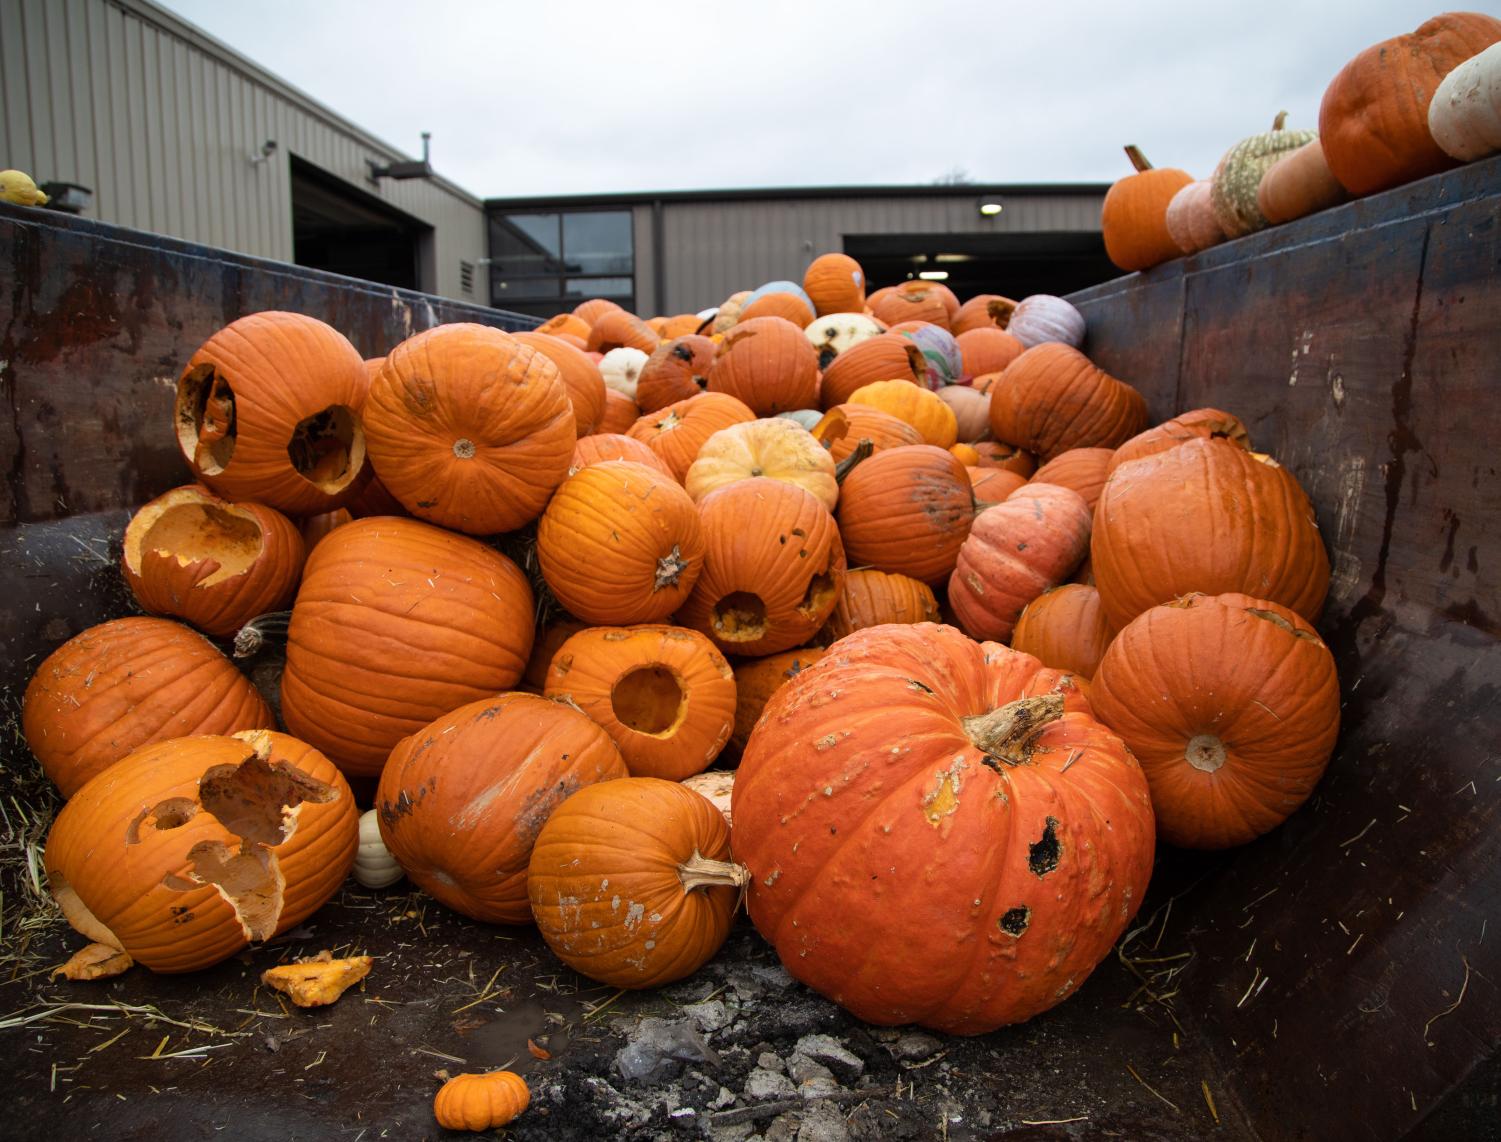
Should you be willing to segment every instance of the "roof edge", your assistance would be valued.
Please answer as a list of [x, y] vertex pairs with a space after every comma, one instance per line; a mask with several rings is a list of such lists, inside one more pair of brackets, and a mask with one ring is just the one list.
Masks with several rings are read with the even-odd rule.
[[1103, 196], [1111, 184], [1107, 182], [1032, 183], [953, 185], [886, 185], [785, 187], [619, 192], [588, 194], [506, 196], [486, 197], [485, 207], [581, 206], [592, 205], [648, 205], [652, 203], [750, 201], [759, 200], [887, 197], [930, 198], [966, 198], [1048, 195]]

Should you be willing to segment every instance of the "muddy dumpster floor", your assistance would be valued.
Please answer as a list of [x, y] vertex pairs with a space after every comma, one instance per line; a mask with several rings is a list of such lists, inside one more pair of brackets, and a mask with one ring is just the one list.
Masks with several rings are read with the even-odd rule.
[[[33, 924], [1, 987], [0, 1074], [13, 1101], [6, 1138], [421, 1139], [447, 1136], [432, 1120], [431, 1099], [444, 1075], [507, 1066], [528, 1077], [532, 1106], [506, 1133], [516, 1139], [691, 1138], [839, 1139], [1250, 1138], [1232, 1095], [1219, 1081], [1209, 1054], [1158, 996], [1173, 991], [1170, 972], [1189, 957], [1175, 945], [1168, 886], [1157, 884], [1138, 922], [1144, 929], [1065, 1003], [1026, 1024], [970, 1039], [867, 1026], [790, 979], [744, 917], [716, 958], [688, 980], [651, 993], [617, 993], [563, 969], [534, 931], [483, 926], [460, 917], [403, 883], [378, 893], [352, 883], [306, 925], [204, 973], [158, 977], [138, 967], [112, 980], [73, 984], [47, 975], [84, 941], [61, 923]], [[264, 968], [323, 950], [377, 957], [371, 976], [330, 1007], [300, 1010], [258, 982]], [[551, 1057], [534, 1057], [527, 1040]]]

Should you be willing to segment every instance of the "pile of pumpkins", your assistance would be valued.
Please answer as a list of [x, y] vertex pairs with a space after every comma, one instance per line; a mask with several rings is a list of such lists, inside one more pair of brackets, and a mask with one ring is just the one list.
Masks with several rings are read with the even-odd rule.
[[[1306, 799], [1328, 761], [1339, 722], [1333, 658], [1314, 630], [1330, 565], [1305, 493], [1228, 412], [1198, 408], [1151, 427], [1141, 395], [1085, 356], [1083, 315], [1055, 296], [957, 298], [941, 284], [915, 281], [869, 293], [853, 259], [826, 253], [797, 282], [772, 282], [702, 314], [642, 319], [598, 298], [519, 335], [467, 323], [433, 327], [368, 362], [330, 325], [293, 313], [253, 313], [216, 332], [190, 359], [178, 382], [172, 427], [193, 480], [139, 509], [123, 534], [123, 573], [143, 612], [84, 631], [43, 661], [24, 695], [23, 731], [66, 799], [45, 848], [50, 884], [75, 929], [156, 971], [194, 971], [298, 924], [331, 897], [361, 854], [367, 884], [404, 874], [447, 907], [486, 923], [536, 923], [562, 961], [614, 987], [651, 987], [688, 975], [720, 948], [741, 899], [792, 974], [868, 1021], [974, 1034], [1028, 1018], [1070, 995], [1109, 951], [1143, 900], [1157, 839], [1201, 849], [1236, 845], [1272, 829]], [[278, 716], [213, 639], [253, 645], [290, 602]]]
[[1122, 270], [1137, 271], [1364, 196], [1383, 191], [1501, 151], [1501, 20], [1480, 13], [1448, 13], [1426, 21], [1416, 31], [1370, 46], [1350, 61], [1328, 85], [1320, 107], [1318, 131], [1285, 129], [1285, 113], [1278, 114], [1270, 131], [1240, 141], [1227, 151], [1210, 179], [1198, 180], [1179, 169], [1154, 169], [1136, 146], [1125, 148], [1136, 172], [1113, 184], [1102, 209], [1102, 230], [1108, 256]]

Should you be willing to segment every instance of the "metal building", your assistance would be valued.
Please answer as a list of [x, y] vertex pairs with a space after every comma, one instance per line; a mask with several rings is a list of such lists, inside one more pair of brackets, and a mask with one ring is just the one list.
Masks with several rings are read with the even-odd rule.
[[1105, 184], [806, 188], [489, 199], [491, 298], [495, 306], [547, 316], [591, 296], [606, 296], [643, 315], [691, 312], [716, 305], [732, 293], [778, 279], [798, 280], [816, 255], [837, 250], [859, 259], [873, 287], [921, 276], [944, 281], [962, 297], [989, 291], [1018, 297], [1039, 292], [1062, 294], [1120, 275], [1106, 257], [1099, 227]]
[[0, 14], [0, 168], [17, 167], [81, 202], [88, 217], [234, 251], [305, 265], [480, 303], [488, 301], [481, 265], [487, 248], [482, 201], [438, 175], [400, 178], [379, 175], [380, 168], [417, 169], [421, 162], [369, 134], [227, 46], [148, 0], [2, 0]]

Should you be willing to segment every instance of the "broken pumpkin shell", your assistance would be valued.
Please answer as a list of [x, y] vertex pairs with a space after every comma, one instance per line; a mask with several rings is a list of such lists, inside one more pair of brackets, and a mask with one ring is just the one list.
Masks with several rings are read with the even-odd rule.
[[480, 1074], [464, 1073], [449, 1079], [434, 1098], [434, 1115], [439, 1125], [448, 1130], [486, 1131], [509, 1124], [526, 1109], [530, 1101], [530, 1092], [523, 1077], [511, 1071], [499, 1071]]
[[690, 975], [711, 958], [727, 938], [746, 870], [730, 862], [730, 830], [722, 814], [709, 800], [678, 782], [635, 777], [593, 785], [576, 793], [554, 811], [539, 834], [529, 864], [527, 883], [533, 916], [544, 939], [561, 960], [584, 975], [613, 987], [635, 989], [660, 986]]
[[300, 923], [331, 898], [350, 871], [357, 844], [357, 813], [350, 789], [334, 765], [309, 745], [287, 735], [261, 730], [225, 736], [179, 738], [141, 748], [86, 784], [60, 811], [47, 838], [45, 861], [50, 887], [70, 924], [89, 939], [124, 951], [154, 972], [188, 972], [212, 966], [255, 941], [263, 941]]
[[256, 615], [283, 608], [294, 594], [306, 547], [297, 527], [282, 513], [258, 503], [229, 503], [198, 484], [170, 490], [142, 507], [126, 525], [122, 562], [124, 579], [140, 605], [150, 613], [178, 617], [210, 635], [231, 635]]
[[366, 364], [344, 335], [322, 321], [296, 313], [268, 311], [244, 316], [218, 331], [193, 354], [177, 383], [174, 419], [180, 450], [197, 479], [222, 496], [235, 501], [262, 503], [293, 515], [331, 510], [355, 494], [366, 459], [365, 440], [359, 412], [368, 387]]
[[73, 795], [91, 779], [144, 745], [197, 734], [224, 734], [275, 726], [274, 716], [252, 683], [208, 640], [177, 621], [133, 615], [91, 627], [63, 644], [42, 662], [26, 688], [21, 707], [21, 725], [28, 745], [65, 798]]
[[263, 984], [289, 996], [296, 1006], [307, 1008], [332, 1004], [347, 990], [367, 976], [373, 964], [373, 957], [366, 955], [333, 959], [331, 952], [326, 949], [314, 957], [277, 965], [263, 972], [260, 979]]

